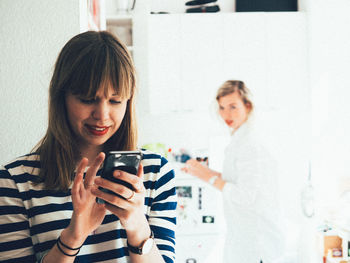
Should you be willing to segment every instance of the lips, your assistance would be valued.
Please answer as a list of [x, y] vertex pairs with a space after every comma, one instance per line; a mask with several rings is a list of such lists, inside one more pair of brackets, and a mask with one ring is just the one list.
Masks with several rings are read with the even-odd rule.
[[232, 120], [225, 120], [226, 124], [229, 126], [231, 126], [233, 122]]
[[109, 128], [108, 126], [102, 126], [88, 125], [86, 124], [85, 126], [89, 132], [91, 134], [95, 136], [102, 136], [106, 134], [108, 132]]

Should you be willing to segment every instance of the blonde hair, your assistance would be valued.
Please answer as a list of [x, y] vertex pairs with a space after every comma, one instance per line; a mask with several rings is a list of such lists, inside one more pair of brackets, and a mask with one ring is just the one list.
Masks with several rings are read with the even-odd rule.
[[136, 91], [136, 78], [135, 69], [130, 55], [125, 45], [121, 43], [119, 39], [105, 31], [99, 32], [89, 31], [77, 35], [68, 41], [61, 51], [57, 59], [49, 90], [49, 118], [47, 132], [34, 151], [39, 154], [41, 167], [39, 177], [41, 182], [45, 184], [46, 189], [55, 190], [53, 189], [67, 190], [72, 182], [76, 163], [81, 158], [75, 134], [69, 124], [65, 99], [67, 93], [89, 97], [94, 97], [99, 89], [103, 88], [106, 93], [111, 85], [118, 95], [128, 99], [125, 115], [119, 129], [103, 146], [104, 153], [110, 150], [135, 150], [137, 142], [137, 132], [134, 111], [134, 95]]
[[238, 92], [244, 103], [246, 107], [249, 107], [250, 111], [249, 110], [249, 114], [252, 112], [253, 108], [253, 104], [250, 98], [250, 92], [243, 81], [237, 80], [226, 80], [220, 87], [217, 92], [216, 99], [217, 103], [218, 102], [220, 98], [233, 93]]

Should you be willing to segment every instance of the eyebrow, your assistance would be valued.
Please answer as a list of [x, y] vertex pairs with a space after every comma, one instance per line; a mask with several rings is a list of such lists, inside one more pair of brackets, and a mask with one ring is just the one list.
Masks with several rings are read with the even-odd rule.
[[[238, 103], [231, 103], [226, 106], [234, 106]], [[220, 107], [225, 107], [223, 105], [219, 104]]]

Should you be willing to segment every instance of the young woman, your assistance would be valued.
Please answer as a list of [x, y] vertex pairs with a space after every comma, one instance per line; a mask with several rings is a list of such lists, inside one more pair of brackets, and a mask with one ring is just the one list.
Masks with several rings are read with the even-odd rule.
[[[142, 151], [143, 156], [137, 176], [118, 170], [114, 171], [113, 176], [132, 185], [132, 189], [99, 177], [106, 152], [113, 150], [136, 150], [136, 130], [134, 114], [135, 72], [131, 57], [126, 48], [118, 39], [106, 32], [85, 32], [74, 37], [63, 47], [56, 62], [49, 92], [49, 122], [46, 134], [32, 153], [18, 158], [0, 168], [0, 187], [2, 195], [0, 199], [0, 262], [134, 262], [174, 262], [175, 254], [174, 248], [175, 240], [174, 230], [176, 222], [176, 195], [174, 185], [174, 174], [165, 159], [160, 156], [147, 151]], [[110, 190], [118, 195], [102, 192], [100, 187]], [[96, 203], [96, 197], [105, 200], [105, 204]]]
[[227, 227], [227, 234], [224, 252], [224, 262], [266, 263], [275, 262], [283, 255], [283, 238], [278, 223], [279, 218], [277, 198], [275, 194], [277, 190], [277, 180], [274, 176], [274, 164], [268, 153], [257, 140], [254, 134], [254, 129], [250, 118], [253, 108], [253, 104], [249, 96], [248, 90], [243, 82], [238, 80], [228, 80], [219, 89], [216, 97], [220, 115], [230, 129], [232, 136], [231, 141], [226, 149], [222, 173], [214, 171], [194, 159], [188, 160], [183, 170], [209, 183], [222, 192], [224, 203], [224, 210]]

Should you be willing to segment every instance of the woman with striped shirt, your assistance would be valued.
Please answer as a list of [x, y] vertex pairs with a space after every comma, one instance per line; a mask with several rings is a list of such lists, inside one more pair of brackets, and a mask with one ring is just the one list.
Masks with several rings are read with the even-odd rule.
[[[142, 159], [137, 176], [121, 171], [114, 171], [113, 176], [130, 184], [132, 188], [101, 178], [101, 167], [107, 152], [113, 150], [135, 150], [137, 137], [134, 114], [135, 72], [131, 58], [126, 48], [117, 38], [106, 32], [86, 32], [73, 37], [62, 49], [56, 62], [49, 92], [49, 122], [46, 134], [35, 148], [32, 153], [18, 158], [0, 168], [0, 262], [7, 262], [153, 262], [174, 262], [175, 254], [176, 195], [174, 184], [174, 173], [165, 159], [156, 154], [142, 150]], [[116, 195], [101, 191], [100, 186], [117, 194]], [[96, 197], [107, 201], [103, 204], [96, 203]]]

